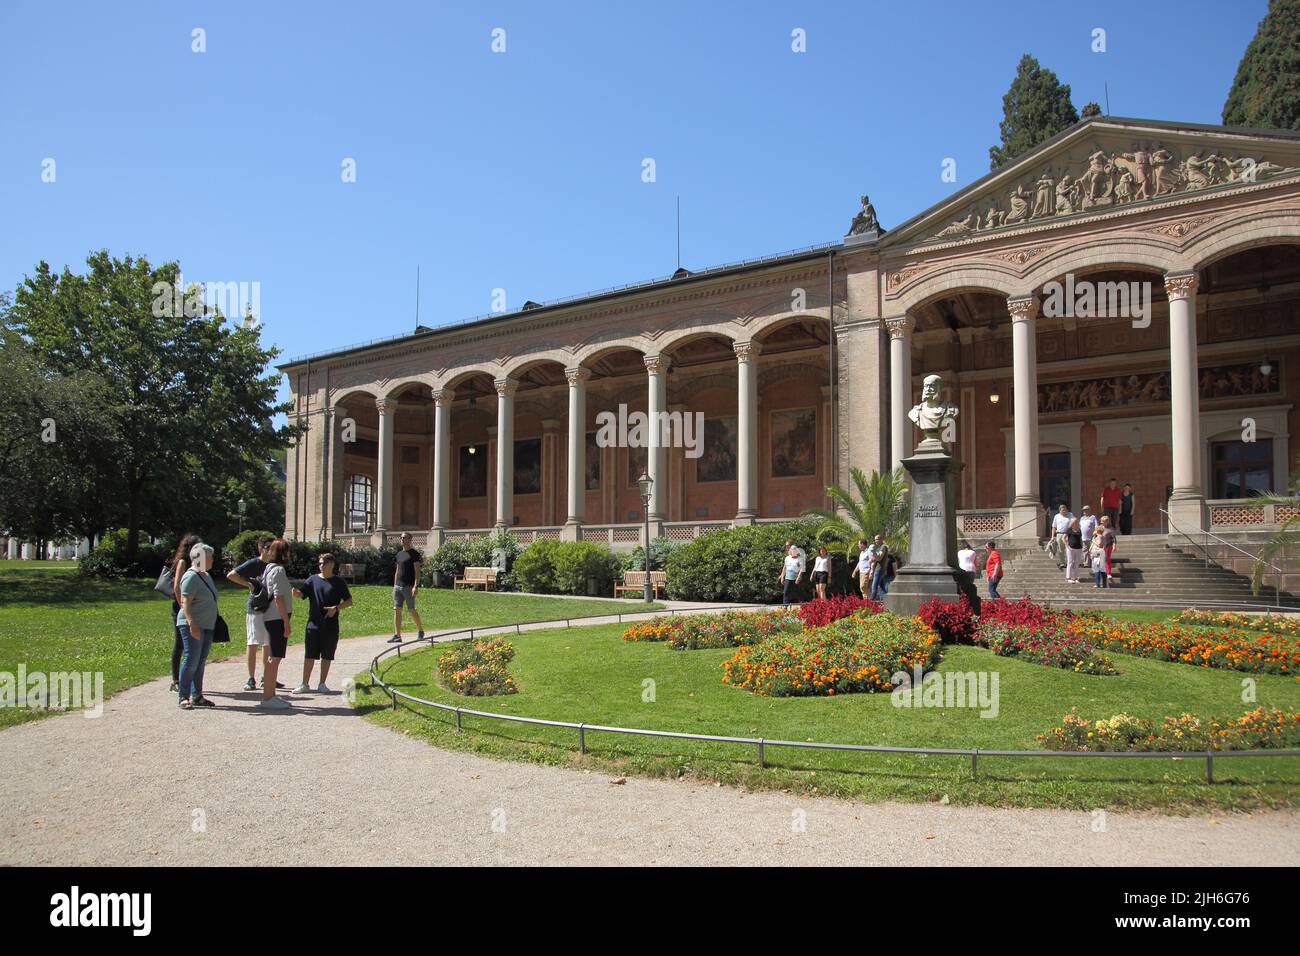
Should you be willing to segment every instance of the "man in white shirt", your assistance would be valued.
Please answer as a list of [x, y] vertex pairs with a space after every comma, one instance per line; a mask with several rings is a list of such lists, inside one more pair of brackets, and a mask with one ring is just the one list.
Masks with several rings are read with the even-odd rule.
[[1082, 510], [1083, 512], [1079, 520], [1080, 526], [1080, 532], [1082, 533], [1085, 549], [1088, 547], [1097, 526], [1097, 518], [1093, 515], [1089, 505], [1084, 505]]
[[976, 571], [975, 562], [975, 549], [971, 548], [969, 542], [962, 540], [960, 549], [957, 554], [958, 565], [960, 569], [972, 574], [974, 577]]
[[1065, 533], [1069, 530], [1070, 524], [1074, 517], [1065, 504], [1061, 504], [1057, 514], [1053, 516], [1051, 523], [1051, 536], [1049, 540], [1047, 550], [1055, 559], [1059, 569], [1064, 569], [1066, 552]]

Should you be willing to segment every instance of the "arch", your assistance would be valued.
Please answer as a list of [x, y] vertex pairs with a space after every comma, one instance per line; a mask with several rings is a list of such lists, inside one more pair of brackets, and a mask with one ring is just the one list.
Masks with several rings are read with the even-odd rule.
[[549, 350], [544, 352], [521, 356], [505, 364], [503, 370], [504, 377], [517, 378], [530, 369], [539, 365], [551, 363], [558, 365], [563, 369], [574, 366], [574, 356], [572, 352], [559, 350]]
[[697, 339], [712, 337], [722, 338], [732, 343], [748, 337], [742, 326], [738, 322], [730, 321], [725, 323], [670, 330], [663, 333], [656, 343], [660, 352], [667, 352]]
[[584, 365], [611, 352], [626, 350], [636, 352], [642, 355], [655, 355], [661, 350], [658, 344], [641, 335], [637, 335], [626, 339], [611, 340], [605, 339], [580, 346], [574, 353], [573, 360], [574, 365]]
[[399, 392], [411, 386], [422, 386], [424, 390], [423, 397], [427, 399], [431, 398], [431, 389], [435, 387], [431, 375], [426, 373], [414, 376], [407, 376], [386, 383], [382, 386], [385, 398], [395, 398]]
[[346, 386], [348, 387], [338, 390], [342, 393], [331, 399], [331, 404], [335, 406], [342, 404], [362, 396], [367, 397], [373, 401], [385, 396], [376, 388], [369, 385]]
[[810, 319], [830, 324], [825, 308], [820, 311], [814, 308], [797, 311], [787, 311], [753, 319], [748, 328], [748, 339], [756, 339], [797, 321]]
[[480, 374], [485, 375], [494, 380], [505, 377], [505, 370], [499, 365], [494, 363], [479, 363], [471, 365], [452, 368], [435, 377], [432, 384], [434, 388], [445, 389], [454, 389], [457, 385], [474, 376]]
[[1008, 297], [1019, 294], [1020, 281], [1013, 269], [985, 263], [978, 265], [959, 263], [926, 275], [899, 294], [892, 296], [886, 295], [883, 305], [886, 315], [901, 315], [934, 300], [957, 291], [981, 291]]
[[1120, 238], [1097, 238], [1080, 245], [1071, 245], [1053, 251], [1029, 270], [1018, 283], [1016, 297], [1033, 294], [1045, 283], [1059, 278], [1067, 273], [1095, 272], [1101, 269], [1132, 269], [1155, 272], [1162, 276], [1167, 273], [1187, 271], [1190, 267], [1188, 259], [1163, 241], [1131, 236]]
[[1268, 245], [1300, 243], [1300, 211], [1279, 209], [1242, 215], [1203, 233], [1187, 245], [1183, 252], [1190, 264], [1188, 268], [1203, 269], [1217, 261], [1250, 248]]

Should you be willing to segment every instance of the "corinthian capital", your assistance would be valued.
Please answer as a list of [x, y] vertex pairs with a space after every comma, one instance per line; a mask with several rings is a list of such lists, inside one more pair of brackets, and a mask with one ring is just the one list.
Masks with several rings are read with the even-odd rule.
[[567, 381], [570, 386], [576, 386], [587, 381], [591, 378], [591, 371], [584, 367], [565, 368], [565, 376]]
[[761, 346], [759, 342], [750, 341], [733, 343], [733, 349], [739, 363], [747, 363], [758, 357], [761, 351]]
[[662, 353], [650, 355], [644, 356], [644, 363], [649, 375], [662, 374], [666, 372], [670, 363], [670, 358], [666, 355]]
[[886, 319], [885, 326], [891, 339], [908, 339], [915, 327], [915, 319], [908, 314], [901, 317]]
[[382, 397], [375, 400], [376, 410], [382, 415], [396, 412], [398, 404], [395, 399], [388, 397]]
[[1038, 312], [1038, 300], [1033, 294], [1028, 296], [1008, 298], [1007, 303], [1009, 312], [1013, 322], [1028, 322], [1035, 318]]
[[494, 380], [495, 389], [498, 395], [504, 397], [509, 397], [514, 395], [518, 388], [519, 384], [518, 380], [507, 378], [503, 378]]
[[443, 388], [436, 388], [431, 390], [434, 403], [438, 406], [449, 406], [454, 402], [455, 394], [454, 390]]
[[1166, 275], [1164, 281], [1166, 293], [1169, 301], [1188, 299], [1193, 295], [1197, 287], [1197, 277], [1194, 272], [1177, 275]]

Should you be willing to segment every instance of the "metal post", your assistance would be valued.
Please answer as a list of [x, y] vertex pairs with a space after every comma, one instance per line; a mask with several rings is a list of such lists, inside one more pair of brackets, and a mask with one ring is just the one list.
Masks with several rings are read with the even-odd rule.
[[977, 774], [978, 748], [972, 750], [971, 772], [972, 776], [972, 780], [977, 780]]
[[584, 755], [586, 754], [585, 733], [585, 725], [580, 723], [578, 727], [580, 754]]
[[758, 764], [761, 770], [765, 767], [764, 739], [760, 738], [757, 743], [758, 755]]
[[461, 712], [459, 707], [455, 707], [455, 727], [457, 733], [461, 733], [462, 729], [461, 718]]
[[1206, 775], [1208, 784], [1214, 784], [1213, 773], [1213, 751], [1206, 751]]
[[648, 511], [650, 496], [643, 497], [644, 537], [644, 565], [645, 577], [643, 587], [643, 599], [648, 605], [652, 600], [650, 557], [649, 551], [650, 547]]

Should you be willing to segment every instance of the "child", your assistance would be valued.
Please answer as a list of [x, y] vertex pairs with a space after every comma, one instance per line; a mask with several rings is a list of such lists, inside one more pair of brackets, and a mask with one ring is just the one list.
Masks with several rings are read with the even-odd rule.
[[1104, 546], [1104, 537], [1102, 532], [1099, 528], [1093, 537], [1090, 552], [1091, 565], [1095, 580], [1094, 589], [1108, 588], [1106, 564], [1106, 550]]

